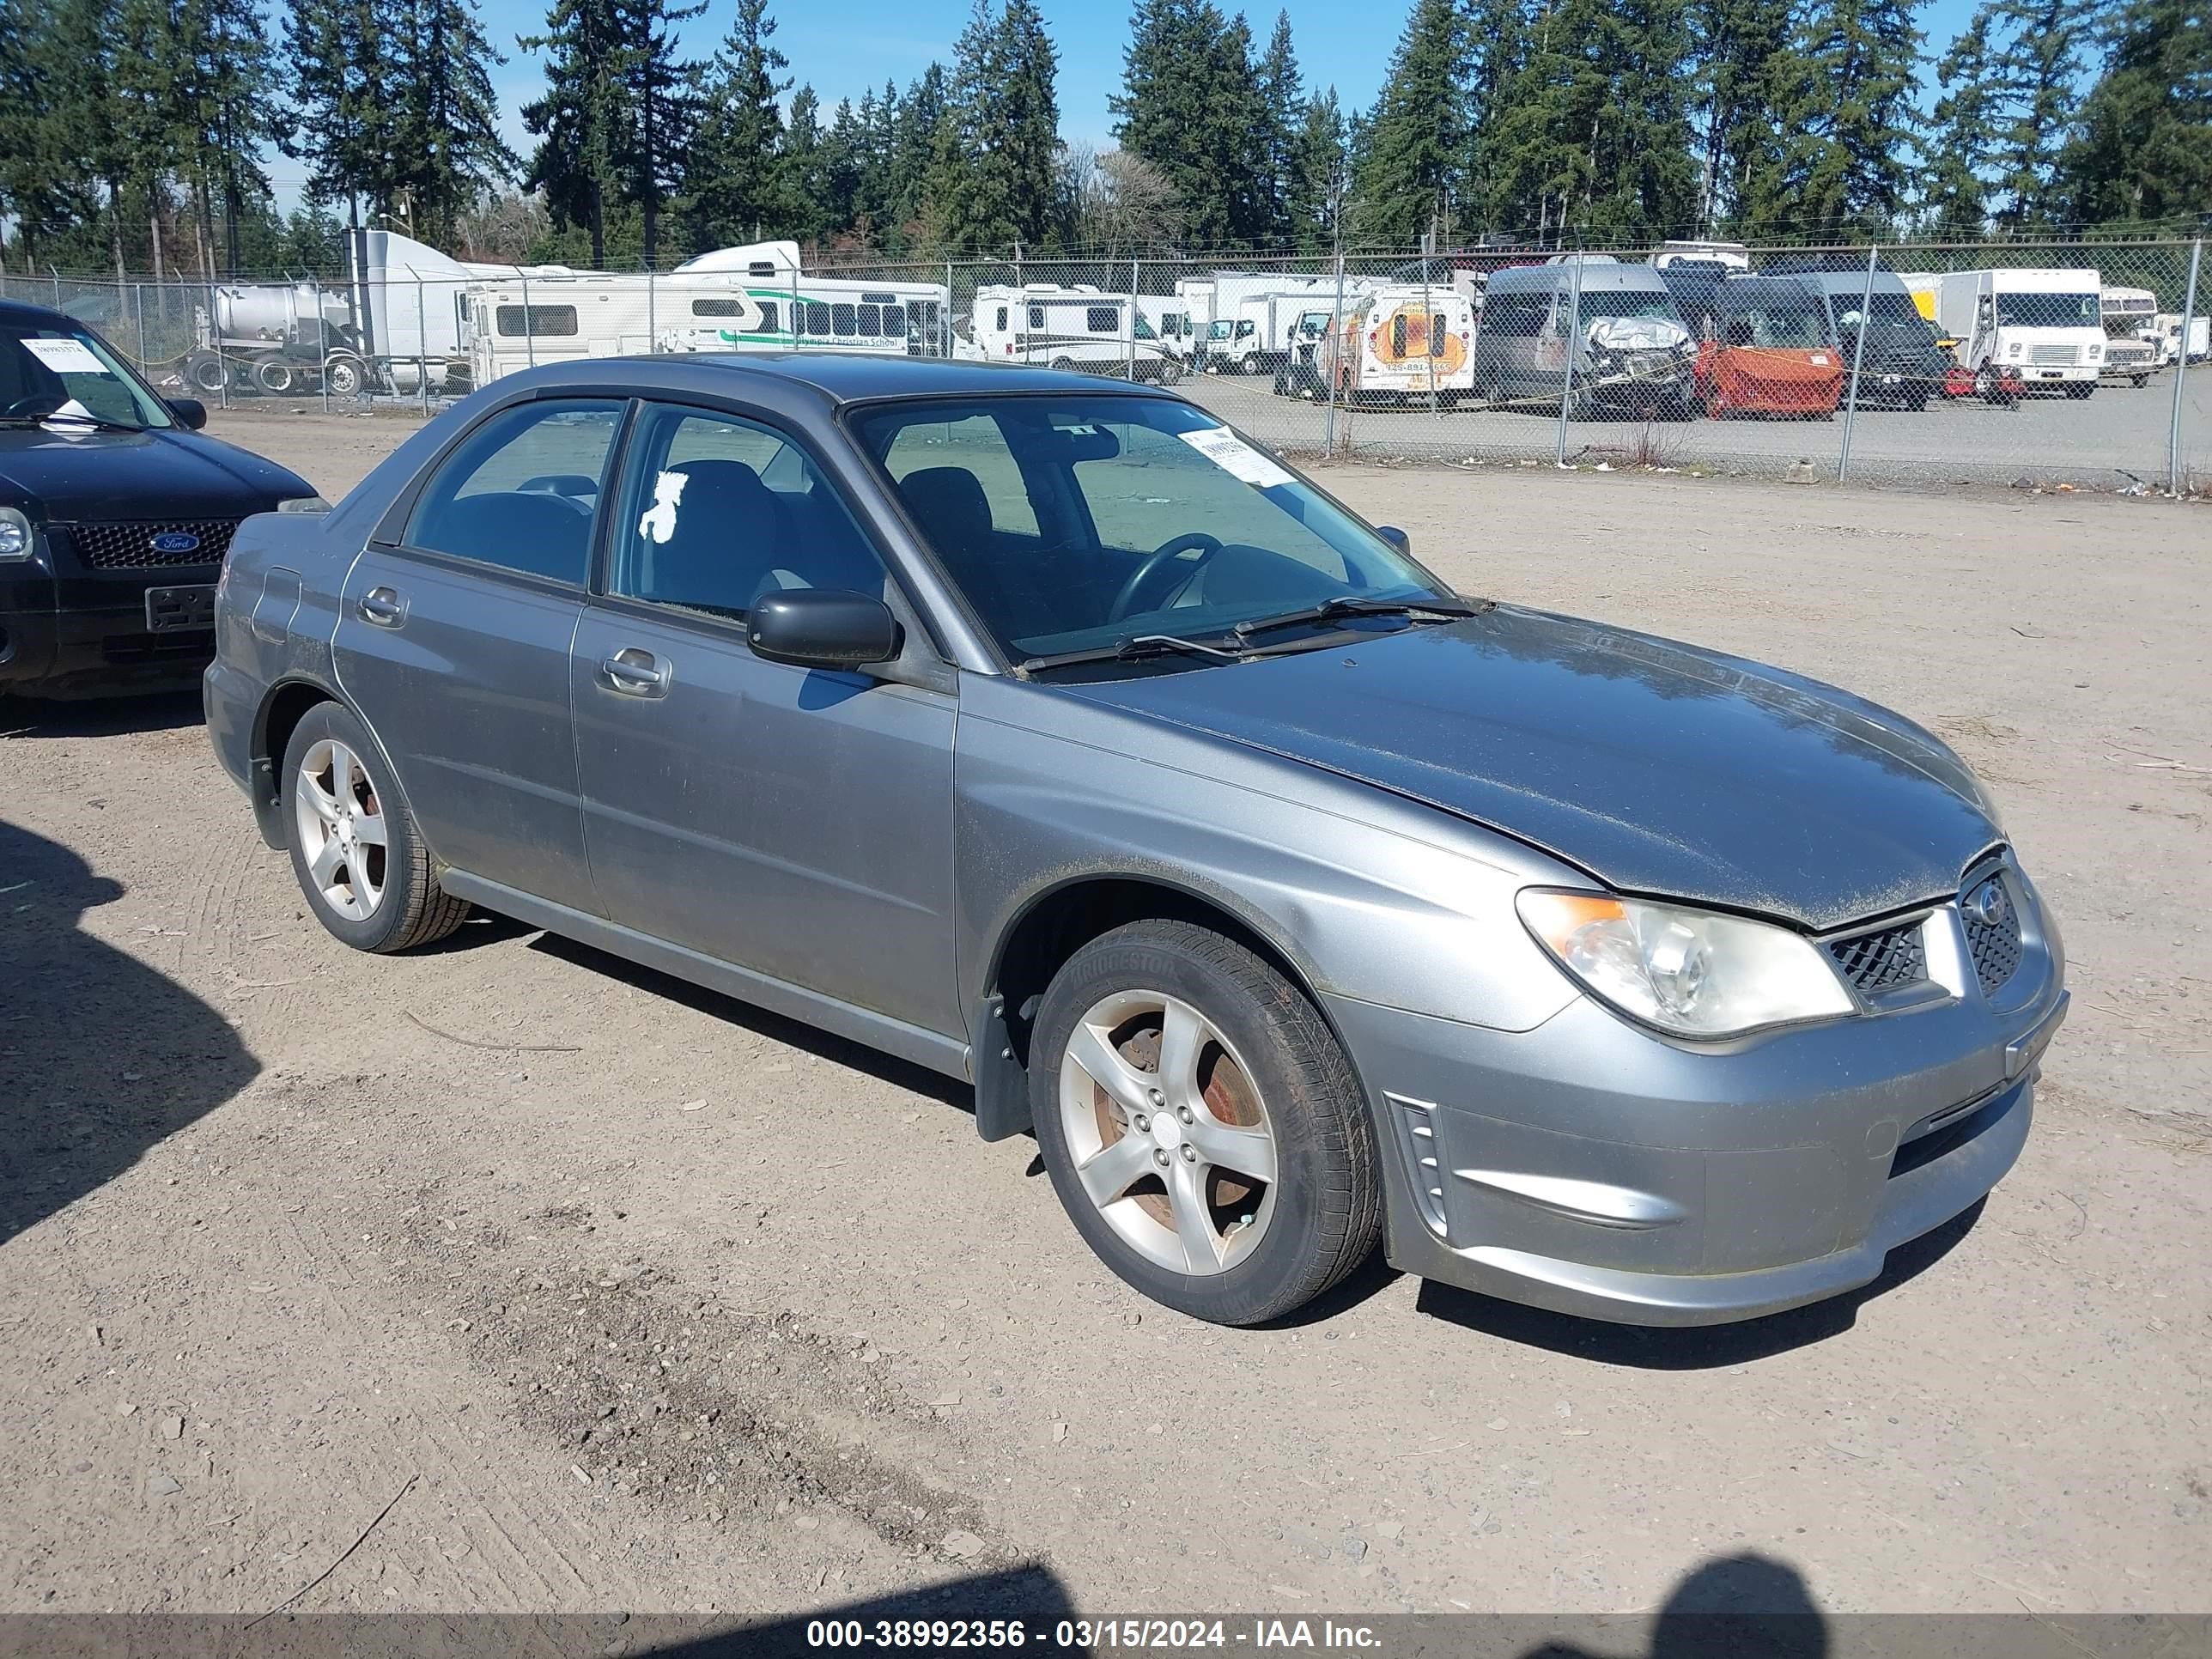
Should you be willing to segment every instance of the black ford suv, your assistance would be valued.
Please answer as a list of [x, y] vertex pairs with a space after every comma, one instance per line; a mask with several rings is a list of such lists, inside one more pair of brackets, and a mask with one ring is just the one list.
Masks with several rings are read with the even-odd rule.
[[191, 684], [214, 654], [213, 596], [225, 553], [239, 520], [260, 512], [321, 508], [312, 487], [290, 471], [199, 433], [206, 411], [196, 400], [164, 401], [95, 333], [60, 312], [0, 301], [0, 691], [53, 696]]

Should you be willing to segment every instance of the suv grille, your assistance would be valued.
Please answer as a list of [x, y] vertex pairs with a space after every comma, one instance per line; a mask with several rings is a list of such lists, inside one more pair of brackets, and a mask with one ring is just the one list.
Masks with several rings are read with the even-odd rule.
[[1864, 996], [1873, 997], [1926, 981], [1928, 975], [1921, 919], [1827, 944], [1827, 950], [1844, 977]]
[[1994, 885], [2002, 900], [1996, 915], [1986, 921], [1978, 915], [1970, 899], [1961, 898], [1961, 918], [1978, 983], [1984, 995], [1993, 995], [2008, 981], [2019, 966], [2023, 949], [2019, 914], [2003, 879], [1991, 877], [1968, 888], [1969, 896], [1981, 891], [1984, 886]]
[[[131, 568], [208, 565], [222, 562], [238, 524], [236, 520], [81, 522], [69, 527], [76, 554], [88, 566], [98, 568]], [[156, 547], [157, 539], [194, 538], [192, 546], [181, 548]]]

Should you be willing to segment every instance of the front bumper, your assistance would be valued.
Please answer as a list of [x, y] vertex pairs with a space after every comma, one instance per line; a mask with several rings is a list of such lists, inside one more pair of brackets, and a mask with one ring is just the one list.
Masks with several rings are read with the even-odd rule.
[[1532, 1032], [1503, 1033], [1340, 998], [1324, 999], [1374, 1103], [1388, 1180], [1388, 1256], [1399, 1269], [1518, 1303], [1618, 1322], [1654, 1326], [1718, 1323], [1781, 1311], [1863, 1285], [1879, 1277], [1887, 1252], [1970, 1208], [2012, 1167], [2029, 1132], [2037, 1060], [2065, 1013], [2063, 965], [2054, 940], [2021, 969], [2002, 1013], [1973, 998], [1768, 1035], [1716, 1053], [1644, 1033], [1584, 997]]
[[72, 586], [40, 580], [24, 586], [33, 590], [0, 599], [0, 689], [46, 696], [132, 691], [191, 685], [215, 654], [212, 621], [201, 627], [185, 599], [173, 604], [159, 619], [182, 625], [151, 627], [147, 598], [150, 590], [191, 589], [211, 600], [216, 570], [151, 572], [147, 580], [109, 585], [90, 603], [80, 593], [64, 593], [66, 606], [55, 604], [54, 588]]

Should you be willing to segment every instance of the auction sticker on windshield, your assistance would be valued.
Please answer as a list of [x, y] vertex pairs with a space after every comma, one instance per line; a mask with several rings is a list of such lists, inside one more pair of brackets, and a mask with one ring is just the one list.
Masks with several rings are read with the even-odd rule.
[[1241, 480], [1263, 489], [1291, 483], [1291, 476], [1267, 456], [1250, 447], [1226, 428], [1217, 428], [1178, 433], [1182, 441]]
[[112, 372], [82, 341], [73, 338], [26, 338], [21, 339], [21, 345], [49, 369], [58, 374], [88, 373], [106, 375]]

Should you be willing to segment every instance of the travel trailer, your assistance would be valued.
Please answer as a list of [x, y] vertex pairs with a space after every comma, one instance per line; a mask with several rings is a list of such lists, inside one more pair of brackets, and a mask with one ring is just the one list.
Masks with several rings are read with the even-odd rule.
[[1557, 404], [1565, 392], [1571, 334], [1574, 342], [1574, 400], [1580, 410], [1686, 417], [1690, 411], [1694, 343], [1662, 271], [1650, 265], [1625, 264], [1599, 256], [1577, 255], [1563, 262], [1500, 270], [1488, 279], [1474, 356], [1475, 384], [1494, 402]]
[[2102, 377], [2108, 380], [2126, 379], [2135, 386], [2143, 386], [2162, 357], [2154, 327], [2158, 298], [2151, 289], [2108, 287], [2100, 291], [2100, 311], [2106, 337]]
[[1972, 372], [1978, 386], [2008, 372], [2016, 372], [2024, 390], [2057, 390], [2073, 398], [2087, 398], [2096, 391], [2108, 339], [2102, 321], [2100, 274], [2094, 269], [2019, 268], [1942, 273], [1936, 290], [1937, 323], [1943, 334], [1960, 341], [1955, 355], [1960, 366]]
[[1362, 295], [1320, 353], [1322, 383], [1347, 403], [1432, 403], [1438, 410], [1455, 407], [1474, 390], [1474, 308], [1466, 295], [1457, 289], [1392, 283]]
[[1182, 362], [1158, 343], [1136, 337], [1131, 297], [1088, 287], [1031, 283], [1021, 287], [988, 285], [978, 288], [963, 341], [956, 343], [955, 354], [988, 362], [1018, 363], [1127, 376], [1140, 380], [1171, 383], [1182, 375]]

